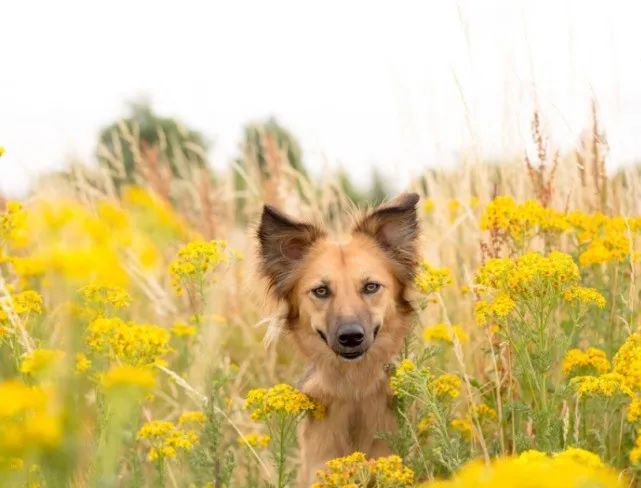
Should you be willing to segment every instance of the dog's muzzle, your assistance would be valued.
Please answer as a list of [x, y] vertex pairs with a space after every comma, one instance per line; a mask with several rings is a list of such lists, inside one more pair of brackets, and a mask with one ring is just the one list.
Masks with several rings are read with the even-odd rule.
[[363, 327], [357, 323], [349, 323], [340, 326], [337, 331], [335, 344], [333, 349], [340, 357], [346, 360], [355, 360], [359, 358], [366, 352], [370, 345], [370, 341], [367, 340], [366, 333]]

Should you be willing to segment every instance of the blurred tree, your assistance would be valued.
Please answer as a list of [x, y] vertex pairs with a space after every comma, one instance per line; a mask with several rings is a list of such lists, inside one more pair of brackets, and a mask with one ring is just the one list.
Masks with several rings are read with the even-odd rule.
[[374, 168], [371, 175], [371, 182], [369, 188], [363, 189], [353, 183], [349, 175], [344, 169], [340, 169], [337, 174], [337, 180], [339, 188], [355, 203], [361, 206], [371, 205], [370, 206], [379, 204], [386, 200], [390, 195], [390, 191], [384, 178], [378, 169]]
[[[99, 135], [99, 143], [97, 154], [99, 164], [108, 169], [118, 187], [125, 183], [134, 183], [139, 177], [155, 186], [165, 186], [161, 180], [185, 175], [192, 168], [204, 169], [207, 145], [201, 133], [185, 126], [173, 118], [160, 117], [152, 109], [147, 101], [138, 101], [130, 104], [130, 113], [127, 118], [117, 121], [102, 130]], [[154, 188], [162, 194], [169, 189]]]
[[259, 199], [262, 201], [277, 205], [282, 204], [280, 200], [283, 184], [302, 193], [297, 176], [307, 177], [307, 172], [302, 159], [302, 152], [299, 144], [293, 135], [274, 118], [270, 118], [265, 121], [249, 123], [245, 128], [241, 145], [242, 155], [236, 162], [236, 168], [234, 174], [234, 184], [239, 196], [236, 200], [238, 217], [243, 219], [248, 199], [248, 181], [257, 185], [256, 190], [260, 191]]

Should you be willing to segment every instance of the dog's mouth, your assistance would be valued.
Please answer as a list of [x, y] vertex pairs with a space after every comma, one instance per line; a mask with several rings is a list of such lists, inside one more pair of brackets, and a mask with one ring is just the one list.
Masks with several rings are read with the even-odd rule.
[[361, 357], [366, 352], [364, 351], [355, 351], [351, 352], [342, 352], [338, 353], [340, 357], [346, 360], [351, 361], [355, 360]]

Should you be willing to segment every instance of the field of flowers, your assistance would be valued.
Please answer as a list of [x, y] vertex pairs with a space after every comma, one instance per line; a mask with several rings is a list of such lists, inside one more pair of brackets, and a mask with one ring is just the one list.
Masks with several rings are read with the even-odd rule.
[[[323, 406], [293, 387], [304, 366], [279, 331], [281, 306], [270, 302], [256, 274], [252, 226], [265, 200], [298, 217], [321, 217], [334, 232], [345, 228], [349, 200], [330, 176], [314, 182], [274, 161], [268, 176], [247, 172], [245, 193], [240, 194], [224, 175], [205, 187], [198, 172], [164, 182], [148, 177], [116, 187], [104, 175], [77, 167], [65, 178], [47, 178], [21, 201], [0, 201], [0, 487], [100, 486], [235, 487], [294, 486], [297, 467], [296, 426], [305, 415], [323, 416]], [[417, 312], [412, 335], [389, 375], [399, 430], [381, 434], [397, 455], [369, 461], [359, 452], [328, 462], [315, 488], [346, 487], [612, 487], [635, 486], [641, 476], [641, 200], [641, 178], [634, 168], [607, 178], [598, 151], [549, 158], [539, 146], [538, 160], [499, 166], [466, 161], [450, 172], [425, 172], [409, 188], [421, 194], [422, 260], [412, 298]]]

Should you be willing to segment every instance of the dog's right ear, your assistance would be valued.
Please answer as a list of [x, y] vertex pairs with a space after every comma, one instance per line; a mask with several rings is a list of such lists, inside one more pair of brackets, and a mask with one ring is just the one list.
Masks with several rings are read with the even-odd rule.
[[279, 298], [284, 298], [292, 289], [295, 283], [295, 270], [314, 242], [325, 235], [324, 231], [312, 224], [294, 221], [270, 205], [265, 205], [257, 232], [259, 244], [260, 271], [268, 280], [271, 288]]

